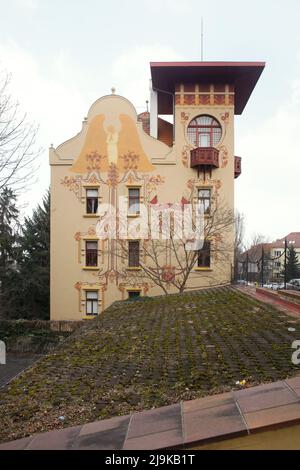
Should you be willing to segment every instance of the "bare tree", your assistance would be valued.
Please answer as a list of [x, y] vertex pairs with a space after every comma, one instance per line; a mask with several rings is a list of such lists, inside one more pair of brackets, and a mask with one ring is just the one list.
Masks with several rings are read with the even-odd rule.
[[34, 182], [34, 175], [37, 169], [37, 160], [41, 150], [36, 147], [36, 139], [38, 128], [33, 124], [27, 122], [27, 114], [20, 114], [19, 103], [15, 102], [9, 92], [9, 88], [11, 77], [4, 71], [0, 71], [0, 190], [7, 186], [13, 189], [15, 193], [19, 193]]
[[[140, 241], [140, 251], [137, 262], [140, 270], [129, 274], [137, 280], [148, 279], [158, 286], [167, 294], [170, 286], [182, 293], [187, 287], [187, 282], [198, 263], [199, 253], [203, 257], [212, 256], [218, 264], [217, 277], [210, 271], [203, 271], [202, 278], [206, 278], [210, 285], [228, 283], [228, 264], [232, 263], [233, 247], [233, 234], [234, 216], [232, 210], [227, 209], [225, 205], [219, 205], [211, 210], [209, 216], [205, 216], [203, 226], [203, 233], [193, 239], [175, 230], [175, 224], [171, 216], [168, 235], [164, 237], [161, 229], [161, 238], [149, 238]], [[127, 265], [130, 254], [128, 240], [117, 239], [115, 245], [115, 254]], [[201, 239], [203, 243], [199, 249], [192, 249], [194, 242]], [[224, 282], [220, 281], [220, 275], [224, 268]], [[196, 229], [196, 223], [194, 217], [192, 221], [194, 233]]]
[[236, 213], [235, 220], [235, 259], [237, 259], [245, 249], [244, 241], [245, 231], [245, 218], [243, 213], [237, 211]]

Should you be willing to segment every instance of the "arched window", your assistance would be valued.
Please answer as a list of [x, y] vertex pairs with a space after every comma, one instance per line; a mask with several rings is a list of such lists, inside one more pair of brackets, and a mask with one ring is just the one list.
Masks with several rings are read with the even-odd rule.
[[191, 144], [197, 147], [215, 147], [219, 142], [221, 138], [222, 132], [221, 126], [217, 120], [210, 116], [206, 115], [202, 115], [193, 119], [188, 126], [188, 130], [187, 131], [189, 140]]

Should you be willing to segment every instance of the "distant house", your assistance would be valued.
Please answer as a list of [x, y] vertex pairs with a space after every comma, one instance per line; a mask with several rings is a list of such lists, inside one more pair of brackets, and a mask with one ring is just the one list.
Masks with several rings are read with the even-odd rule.
[[285, 237], [278, 239], [274, 242], [272, 242], [271, 247], [271, 257], [274, 258], [273, 277], [275, 279], [282, 279], [281, 271], [284, 267], [284, 258], [285, 240], [287, 240], [287, 246], [289, 247], [293, 246], [298, 256], [299, 263], [300, 261], [300, 232], [291, 232]]
[[[238, 279], [244, 279], [248, 278], [249, 282], [254, 281], [260, 282], [262, 278], [264, 282], [265, 283], [272, 281], [283, 281], [282, 271], [284, 268], [284, 262], [285, 240], [287, 241], [287, 246], [289, 247], [293, 246], [298, 256], [299, 261], [300, 263], [300, 232], [292, 232], [284, 237], [270, 243], [261, 243], [253, 246], [242, 254], [239, 260], [237, 269]], [[262, 277], [262, 257], [264, 254], [264, 272]]]

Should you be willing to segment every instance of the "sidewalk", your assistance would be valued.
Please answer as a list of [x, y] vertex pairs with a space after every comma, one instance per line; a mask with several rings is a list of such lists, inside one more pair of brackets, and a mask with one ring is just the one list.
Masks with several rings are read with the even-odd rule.
[[260, 289], [256, 292], [256, 288], [250, 287], [234, 287], [239, 291], [265, 303], [272, 305], [277, 308], [283, 311], [287, 314], [291, 315], [295, 317], [300, 318], [300, 304], [298, 305], [294, 303], [280, 298], [276, 298], [276, 293], [272, 291], [268, 291], [265, 289]]
[[120, 450], [150, 450], [172, 448], [184, 448], [245, 435], [264, 430], [274, 429], [294, 424], [300, 423], [300, 376], [285, 381], [281, 381], [190, 401], [184, 402], [169, 406], [72, 427], [35, 435], [0, 445], [0, 450]]

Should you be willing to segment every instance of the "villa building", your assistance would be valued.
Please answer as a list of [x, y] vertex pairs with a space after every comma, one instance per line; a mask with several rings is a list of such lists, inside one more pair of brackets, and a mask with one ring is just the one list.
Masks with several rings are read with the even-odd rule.
[[[189, 203], [193, 213], [198, 204], [202, 207], [205, 220], [210, 221], [221, 207], [234, 212], [234, 179], [241, 174], [241, 158], [234, 153], [234, 117], [241, 114], [264, 68], [264, 63], [234, 62], [165, 62], [151, 64], [150, 110], [138, 115], [134, 107], [126, 98], [117, 95], [112, 88], [112, 93], [97, 100], [91, 107], [78, 134], [56, 148], [50, 147], [51, 183], [51, 320], [79, 320], [91, 318], [100, 313], [113, 302], [141, 295], [151, 296], [176, 291], [174, 280], [184, 269], [178, 252], [172, 249], [172, 242], [166, 238], [156, 266], [156, 253], [151, 253], [151, 234], [130, 236], [130, 226], [141, 232], [143, 209], [168, 208], [174, 205], [181, 210]], [[189, 290], [210, 285], [225, 284], [231, 282], [234, 247], [234, 224], [227, 231], [210, 234], [199, 249], [185, 286]], [[120, 242], [111, 236], [107, 225], [102, 225], [102, 229], [107, 231], [107, 236], [100, 236], [98, 226], [104, 218], [108, 224], [107, 211], [108, 204], [116, 209], [116, 226], [120, 227], [120, 213], [125, 214], [127, 236]], [[226, 262], [218, 253], [218, 248], [225, 240], [227, 248]], [[155, 228], [160, 228], [160, 214]], [[159, 276], [159, 282], [155, 282], [155, 275]]]

